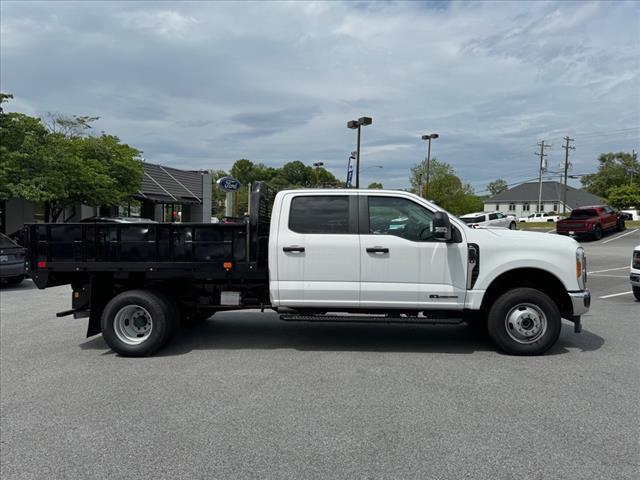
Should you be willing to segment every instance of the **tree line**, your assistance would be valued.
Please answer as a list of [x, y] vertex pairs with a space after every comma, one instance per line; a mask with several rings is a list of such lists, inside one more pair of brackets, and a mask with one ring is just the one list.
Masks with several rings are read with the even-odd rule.
[[77, 203], [93, 206], [122, 206], [140, 187], [143, 174], [143, 166], [139, 150], [120, 142], [118, 137], [104, 133], [93, 134], [92, 123], [99, 117], [79, 116], [67, 116], [51, 114], [44, 120], [21, 113], [4, 111], [2, 105], [11, 99], [13, 95], [0, 93], [0, 199], [19, 198], [34, 202], [44, 202], [46, 221], [67, 220], [62, 216], [67, 206]]

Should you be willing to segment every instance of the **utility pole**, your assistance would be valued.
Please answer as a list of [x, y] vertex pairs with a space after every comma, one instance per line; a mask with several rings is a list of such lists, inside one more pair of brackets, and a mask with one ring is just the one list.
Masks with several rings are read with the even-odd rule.
[[545, 147], [550, 149], [551, 145], [545, 145], [545, 139], [540, 142], [536, 144], [540, 147], [540, 152], [533, 154], [540, 157], [539, 168], [539, 194], [538, 201], [537, 212], [541, 212], [542, 208], [542, 177], [543, 171], [546, 171], [546, 167], [544, 164], [544, 159], [547, 155], [544, 152]]
[[575, 147], [569, 145], [575, 140], [566, 136], [564, 137], [565, 143], [562, 147], [565, 151], [564, 174], [564, 182], [562, 202], [563, 202], [563, 214], [566, 214], [567, 190], [567, 186], [568, 170], [570, 168], [569, 157], [569, 150], [575, 150]]

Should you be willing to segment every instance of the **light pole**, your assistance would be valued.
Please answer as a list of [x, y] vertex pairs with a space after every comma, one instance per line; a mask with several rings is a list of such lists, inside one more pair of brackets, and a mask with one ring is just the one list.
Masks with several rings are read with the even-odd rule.
[[428, 140], [428, 151], [426, 161], [426, 185], [424, 197], [425, 198], [427, 197], [428, 193], [430, 178], [430, 158], [431, 144], [431, 140], [439, 138], [439, 136], [438, 133], [426, 134], [421, 137], [422, 140]]
[[315, 168], [316, 186], [318, 185], [319, 175], [319, 169], [325, 164], [322, 162], [315, 162], [317, 163], [313, 163], [313, 165]]
[[360, 155], [361, 131], [361, 126], [365, 125], [364, 126], [372, 124], [372, 117], [361, 117], [357, 120], [352, 120], [346, 123], [349, 129], [357, 129], [357, 139], [356, 162], [356, 188], [359, 188]]

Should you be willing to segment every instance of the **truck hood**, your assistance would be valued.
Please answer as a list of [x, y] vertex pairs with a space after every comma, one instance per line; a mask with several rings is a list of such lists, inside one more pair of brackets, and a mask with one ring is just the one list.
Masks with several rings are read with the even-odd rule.
[[566, 236], [540, 232], [516, 230], [510, 230], [506, 228], [498, 227], [482, 227], [478, 228], [465, 230], [468, 242], [487, 243], [485, 242], [498, 243], [503, 243], [510, 246], [516, 244], [523, 248], [532, 248], [536, 250], [547, 250], [551, 248], [555, 248], [564, 250], [569, 249], [573, 251], [580, 246], [578, 242], [572, 238]]
[[512, 270], [533, 268], [545, 271], [552, 274], [561, 282], [568, 291], [576, 291], [581, 289], [576, 276], [576, 252], [580, 245], [574, 239], [565, 236], [540, 232], [513, 230], [498, 228], [480, 228], [476, 229], [465, 229], [464, 233], [468, 242], [478, 245], [479, 249], [480, 275], [474, 288], [480, 290], [488, 288], [492, 280], [502, 274]]

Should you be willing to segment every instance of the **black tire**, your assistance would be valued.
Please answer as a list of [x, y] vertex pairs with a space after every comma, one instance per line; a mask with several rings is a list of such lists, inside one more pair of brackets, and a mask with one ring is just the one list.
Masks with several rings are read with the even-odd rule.
[[511, 230], [515, 230], [517, 229], [517, 225], [516, 222], [511, 222], [509, 226], [510, 231]]
[[596, 239], [596, 241], [601, 239], [603, 235], [602, 227], [600, 225], [596, 225], [593, 231], [592, 236], [595, 241]]
[[[517, 288], [508, 291], [503, 294], [494, 302], [489, 311], [487, 322], [488, 333], [495, 344], [506, 353], [514, 355], [541, 355], [554, 345], [558, 338], [561, 330], [561, 317], [558, 307], [549, 296], [538, 290], [531, 288]], [[517, 311], [522, 311], [522, 324], [528, 320], [527, 314], [536, 310], [544, 314], [544, 319], [547, 327], [533, 328], [526, 333], [539, 332], [539, 336], [534, 336], [517, 341], [514, 337], [520, 336], [519, 332], [513, 328], [514, 323], [506, 320], [518, 315]], [[540, 325], [545, 324], [541, 320]]]
[[[175, 331], [177, 320], [175, 312], [170, 301], [162, 294], [146, 290], [130, 290], [116, 296], [108, 302], [102, 314], [101, 327], [103, 337], [110, 348], [120, 355], [130, 357], [136, 357], [152, 355], [168, 341]], [[122, 333], [122, 329], [116, 332], [116, 317], [121, 314], [118, 318], [127, 316], [124, 312], [126, 307], [132, 309], [136, 308], [147, 313], [150, 317], [150, 326], [148, 335], [143, 340], [134, 339], [132, 335], [128, 337]], [[125, 318], [124, 323], [129, 322], [133, 325], [133, 319]], [[130, 338], [130, 342], [141, 342], [133, 344], [126, 342], [125, 338]]]
[[636, 300], [640, 301], [640, 287], [634, 286], [632, 286], [633, 293], [636, 299]]
[[617, 230], [620, 232], [624, 231], [626, 228], [626, 224], [624, 219], [622, 218], [618, 220]]

